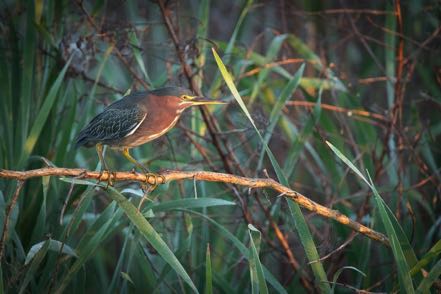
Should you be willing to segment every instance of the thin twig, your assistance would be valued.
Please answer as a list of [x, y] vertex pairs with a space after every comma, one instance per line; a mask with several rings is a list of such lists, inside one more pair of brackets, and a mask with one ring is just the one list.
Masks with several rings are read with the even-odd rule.
[[316, 263], [318, 262], [322, 262], [327, 259], [329, 258], [336, 253], [339, 252], [350, 244], [356, 236], [357, 235], [354, 231], [347, 239], [344, 243], [331, 252], [324, 256], [319, 258], [318, 260], [309, 262], [308, 264]]
[[17, 183], [17, 187], [9, 205], [7, 207], [4, 220], [2, 234], [0, 242], [0, 260], [1, 262], [3, 256], [5, 243], [8, 233], [8, 229], [10, 220], [10, 216], [13, 209], [14, 208], [21, 190], [24, 186], [25, 180], [19, 179]]
[[[187, 171], [169, 170], [162, 173], [166, 183], [167, 182], [185, 180], [194, 180], [226, 183], [254, 188], [266, 188], [271, 189], [279, 193], [284, 193], [284, 197], [294, 201], [304, 208], [321, 216], [332, 219], [350, 228], [355, 231], [383, 244], [389, 246], [389, 241], [387, 237], [381, 233], [375, 231], [351, 219], [338, 211], [330, 209], [313, 201], [307, 197], [269, 178], [248, 178], [229, 174], [204, 171]], [[93, 179], [101, 181], [107, 181], [110, 177], [112, 182], [123, 181], [132, 181], [147, 182], [151, 184], [155, 184], [153, 178], [141, 173], [125, 172], [99, 172], [82, 169], [52, 168], [42, 168], [26, 171], [0, 170], [0, 177], [5, 178], [16, 179], [20, 181], [24, 181], [30, 178], [46, 176], [54, 176], [77, 177], [81, 175], [83, 179]], [[163, 184], [162, 179], [160, 179], [158, 184]]]
[[[158, 4], [167, 29], [170, 35], [172, 41], [175, 47], [177, 56], [180, 62], [182, 71], [185, 76], [186, 77], [191, 88], [197, 95], [203, 95], [195, 82], [193, 78], [194, 74], [190, 66], [187, 62], [183, 50], [181, 49], [180, 42], [172, 22], [170, 18], [170, 14], [162, 0], [158, 0]], [[224, 167], [227, 172], [233, 172], [228, 159], [222, 150], [219, 138], [216, 134], [218, 133], [218, 129], [217, 125], [215, 121], [205, 107], [201, 106], [199, 108], [203, 119], [209, 133], [213, 141], [213, 143], [219, 154], [222, 160]]]
[[[383, 122], [387, 122], [389, 120], [384, 116], [380, 114], [379, 114], [358, 109], [349, 109], [329, 104], [324, 104], [323, 102], [320, 106], [320, 107], [326, 110], [345, 113], [348, 116], [356, 115], [365, 117], [372, 118], [379, 120]], [[291, 106], [299, 106], [311, 108], [315, 106], [316, 104], [315, 102], [303, 101], [296, 100], [294, 101], [289, 101], [285, 104]]]
[[[395, 99], [392, 111], [392, 123], [393, 127], [401, 131], [403, 128], [403, 108], [405, 89], [406, 81], [403, 80], [404, 72], [404, 40], [402, 36], [403, 34], [403, 23], [400, 0], [394, 0], [394, 8], [396, 15], [397, 29], [399, 33], [398, 40], [398, 45], [396, 49], [396, 71], [395, 75], [396, 81], [394, 88]], [[398, 190], [398, 195], [396, 211], [396, 216], [399, 221], [401, 217], [401, 205], [398, 205], [402, 202], [403, 196], [403, 170], [404, 164], [403, 151], [401, 148], [397, 148], [398, 152], [398, 184], [397, 182]], [[397, 146], [404, 146], [404, 138], [400, 134], [397, 139]]]
[[[137, 74], [132, 68], [128, 61], [126, 60], [120, 50], [115, 46], [114, 49], [114, 53], [115, 51], [117, 57], [126, 67], [126, 68], [130, 73], [134, 79], [142, 85], [145, 89], [149, 89], [150, 88], [148, 84], [140, 77]], [[83, 1], [79, 0], [77, 0], [76, 3], [79, 7], [84, 15], [85, 15], [87, 20], [92, 26], [96, 31], [98, 33], [102, 36], [102, 32], [100, 28], [95, 22], [93, 18], [88, 12], [84, 6]], [[110, 43], [114, 44], [114, 46], [117, 42], [110, 37]]]

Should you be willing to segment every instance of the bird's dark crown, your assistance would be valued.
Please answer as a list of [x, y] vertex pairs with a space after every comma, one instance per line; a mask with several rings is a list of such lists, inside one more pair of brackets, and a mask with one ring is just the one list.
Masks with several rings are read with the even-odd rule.
[[170, 87], [165, 87], [157, 89], [150, 91], [151, 94], [158, 96], [173, 96], [180, 97], [183, 95], [193, 96], [194, 95], [190, 90], [180, 87], [176, 87], [168, 86]]

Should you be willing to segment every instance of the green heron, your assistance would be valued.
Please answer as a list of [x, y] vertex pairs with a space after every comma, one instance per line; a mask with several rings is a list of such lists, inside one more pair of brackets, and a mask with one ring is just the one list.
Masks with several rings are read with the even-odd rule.
[[141, 164], [130, 155], [129, 149], [143, 144], [153, 140], [161, 136], [174, 127], [183, 111], [191, 106], [217, 104], [225, 104], [222, 102], [209, 100], [203, 97], [194, 96], [189, 90], [178, 87], [165, 87], [156, 90], [132, 93], [106, 107], [101, 113], [94, 117], [84, 129], [82, 129], [76, 139], [76, 146], [96, 147], [100, 162], [106, 171], [109, 172], [108, 166], [104, 160], [103, 151], [103, 145], [107, 145], [112, 148], [120, 150], [127, 159], [145, 172], [147, 179], [152, 175], [155, 179], [155, 187], [157, 182], [157, 178], [162, 176], [151, 173]]

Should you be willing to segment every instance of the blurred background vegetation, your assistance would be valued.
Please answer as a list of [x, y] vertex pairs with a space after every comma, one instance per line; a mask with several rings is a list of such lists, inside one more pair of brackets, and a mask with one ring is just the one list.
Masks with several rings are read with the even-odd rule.
[[[120, 183], [107, 191], [83, 181], [53, 177], [36, 178], [25, 182], [14, 204], [17, 181], [0, 179], [1, 228], [8, 218], [7, 234], [2, 233], [1, 290], [8, 292], [190, 292], [196, 290], [207, 293], [278, 292], [300, 293], [327, 292], [352, 293], [358, 289], [373, 292], [440, 292], [441, 212], [440, 160], [441, 106], [441, 3], [437, 1], [256, 1], [80, 1], [2, 1], [0, 5], [0, 121], [0, 169], [26, 170], [47, 166], [100, 169], [94, 149], [74, 149], [74, 138], [82, 127], [105, 106], [121, 97], [129, 90], [144, 90], [169, 85], [184, 86], [230, 103], [220, 107], [188, 110], [176, 128], [162, 138], [132, 151], [135, 157], [154, 171], [170, 169], [219, 171], [249, 177], [276, 177], [275, 166], [265, 155], [264, 145], [226, 86], [210, 49], [217, 48], [258, 128], [280, 166], [278, 180], [319, 203], [340, 212], [400, 242], [389, 247], [352, 232], [347, 227], [293, 206], [274, 192], [215, 183], [185, 181], [167, 184], [156, 189], [142, 208], [143, 220], [131, 218], [128, 209], [113, 201], [122, 195], [136, 206], [143, 194], [137, 183]], [[334, 154], [324, 141], [332, 142], [365, 176], [368, 172], [390, 212], [386, 212], [368, 185]], [[113, 150], [107, 150], [107, 161], [116, 170], [130, 170], [134, 167]], [[155, 247], [152, 235], [165, 241]]]

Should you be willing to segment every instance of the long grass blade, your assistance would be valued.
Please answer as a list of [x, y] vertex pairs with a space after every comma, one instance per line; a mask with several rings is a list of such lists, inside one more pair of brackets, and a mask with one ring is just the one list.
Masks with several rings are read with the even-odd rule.
[[437, 258], [441, 253], [441, 240], [438, 240], [434, 246], [419, 260], [417, 264], [414, 265], [410, 272], [412, 276], [418, 273], [419, 271], [433, 260]]
[[97, 249], [104, 241], [108, 235], [109, 232], [122, 215], [122, 211], [115, 211], [116, 203], [112, 202], [100, 215], [83, 236], [75, 250], [78, 256], [74, 263], [71, 265], [55, 291], [55, 293], [63, 293], [73, 279], [75, 275], [93, 255]]
[[40, 242], [32, 246], [28, 253], [26, 257], [25, 264], [25, 265], [29, 264], [36, 255], [47, 245], [47, 250], [56, 252], [60, 252], [69, 256], [76, 257], [77, 257], [77, 255], [73, 249], [70, 246], [59, 241], [50, 239], [50, 240]]
[[132, 203], [128, 200], [120, 193], [116, 189], [109, 187], [109, 195], [113, 200], [117, 202], [119, 206], [123, 209], [125, 213], [131, 221], [145, 238], [158, 252], [158, 253], [195, 292], [199, 292], [188, 274], [184, 268], [179, 261], [160, 236], [154, 229], [150, 223], [142, 215]]
[[[35, 104], [32, 102], [34, 97], [33, 92], [33, 82], [35, 63], [36, 48], [38, 47], [36, 43], [37, 39], [35, 29], [35, 13], [27, 13], [26, 30], [23, 47], [23, 67], [21, 79], [20, 93], [19, 122], [17, 130], [17, 134], [20, 139], [16, 141], [16, 147], [23, 146], [23, 142], [27, 142], [29, 126], [33, 115], [31, 112], [31, 106]], [[27, 1], [28, 8], [30, 11], [34, 11], [34, 1]], [[17, 168], [22, 168], [20, 163]], [[22, 160], [18, 160], [19, 163]]]
[[70, 64], [72, 60], [72, 55], [65, 65], [55, 81], [51, 87], [48, 94], [44, 100], [44, 102], [32, 126], [30, 133], [25, 142], [24, 146], [23, 151], [19, 160], [18, 166], [22, 167], [27, 159], [31, 153], [34, 147], [45, 124], [51, 110], [57, 97], [57, 94], [62, 84], [63, 79]]
[[[237, 22], [235, 26], [235, 28], [230, 38], [225, 50], [226, 58], [226, 62], [228, 63], [231, 57], [232, 52], [236, 43], [239, 32], [244, 21], [251, 8], [254, 1], [255, 0], [246, 0], [246, 2], [242, 10]], [[210, 95], [212, 95], [217, 91], [221, 84], [221, 78], [217, 72], [216, 74], [209, 91]]]
[[[269, 144], [269, 142], [273, 133], [274, 129], [278, 122], [282, 114], [282, 110], [286, 103], [295, 91], [299, 85], [304, 71], [305, 66], [303, 63], [301, 66], [292, 78], [284, 88], [281, 93], [278, 99], [271, 112], [270, 117], [270, 121], [268, 126], [265, 132], [264, 139], [265, 144]], [[260, 170], [262, 166], [264, 155], [264, 149], [262, 149], [257, 166], [257, 170]]]
[[430, 289], [434, 282], [440, 277], [441, 273], [441, 258], [432, 268], [427, 276], [422, 281], [418, 287], [416, 291], [418, 293], [430, 293]]
[[[286, 39], [288, 35], [279, 35], [274, 38], [270, 44], [268, 51], [265, 57], [265, 64], [271, 63], [277, 56], [283, 43]], [[256, 97], [261, 90], [262, 85], [267, 78], [271, 70], [267, 67], [263, 67], [259, 72], [258, 76], [253, 88], [247, 105], [251, 106], [254, 102]]]
[[[198, 216], [205, 219], [215, 227], [219, 231], [223, 238], [230, 241], [248, 261], [250, 257], [248, 248], [233, 234], [225, 227], [206, 215], [195, 211], [189, 210], [184, 210], [187, 212]], [[279, 293], [288, 293], [285, 289], [275, 277], [271, 273], [266, 267], [262, 265], [265, 276], [266, 281]]]
[[[25, 264], [31, 262], [24, 278], [21, 284], [20, 288], [19, 293], [23, 293], [25, 292], [28, 285], [30, 283], [37, 273], [38, 268], [42, 262], [47, 253], [49, 249], [51, 239], [40, 243], [39, 249], [35, 251], [33, 255]], [[31, 253], [32, 249], [32, 247], [30, 251], [29, 253]]]
[[[333, 152], [354, 172], [370, 187], [374, 195], [375, 202], [380, 214], [380, 216], [391, 244], [391, 248], [397, 265], [400, 283], [404, 292], [409, 293], [414, 293], [414, 288], [410, 274], [410, 270], [408, 262], [406, 259], [401, 243], [398, 237], [392, 220], [387, 211], [386, 205], [374, 185], [368, 173], [369, 181], [364, 177], [360, 171], [353, 165], [349, 159], [345, 156], [334, 146], [330, 142], [326, 142]], [[395, 225], [399, 227], [399, 224]], [[411, 248], [410, 245], [407, 247]]]
[[237, 205], [234, 202], [221, 199], [211, 198], [199, 198], [195, 199], [189, 198], [181, 199], [166, 201], [160, 203], [156, 203], [147, 207], [151, 209], [155, 212], [165, 211], [177, 209], [202, 208], [212, 207], [219, 206], [226, 206]]
[[250, 261], [249, 259], [250, 272], [252, 291], [252, 293], [268, 293], [268, 291], [264, 276], [262, 265], [259, 256], [260, 247], [261, 239], [261, 233], [253, 226], [250, 223], [248, 226], [249, 231], [250, 243]]
[[[317, 279], [319, 288], [325, 292], [330, 292], [330, 287], [322, 264], [319, 260], [318, 252], [309, 229], [299, 206], [299, 205], [291, 200], [287, 199], [288, 204], [292, 215], [294, 219], [294, 224], [297, 229], [299, 237], [304, 248], [306, 254], [311, 264], [312, 269]], [[290, 186], [281, 168], [256, 126], [241, 97], [235, 86], [232, 78], [230, 74], [227, 70], [221, 59], [213, 47], [212, 51], [220, 71], [229, 89], [254, 128], [263, 145], [266, 152], [278, 177], [279, 182], [286, 186]]]
[[213, 292], [213, 280], [212, 269], [211, 258], [210, 247], [208, 243], [207, 245], [206, 254], [205, 273], [205, 289], [204, 293], [207, 294], [212, 294]]
[[139, 49], [141, 45], [139, 41], [135, 32], [131, 32], [129, 35], [129, 40], [130, 40], [132, 44], [132, 48], [134, 55], [136, 61], [146, 81], [149, 85], [152, 85], [150, 78], [146, 69], [144, 61], [141, 54], [141, 50]]
[[292, 144], [288, 153], [286, 162], [284, 168], [285, 173], [289, 179], [294, 172], [295, 167], [301, 151], [302, 151], [305, 146], [309, 151], [311, 155], [314, 155], [315, 151], [312, 146], [308, 144], [308, 139], [311, 135], [313, 133], [314, 127], [318, 122], [320, 118], [321, 114], [321, 107], [322, 89], [321, 87], [318, 94], [318, 98], [314, 107], [313, 112], [307, 120], [302, 130], [298, 132], [296, 137]]

